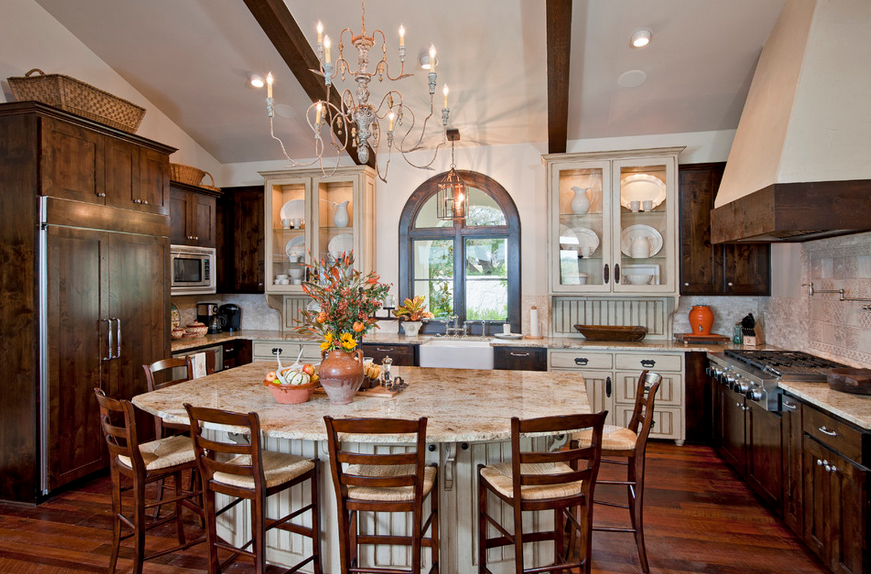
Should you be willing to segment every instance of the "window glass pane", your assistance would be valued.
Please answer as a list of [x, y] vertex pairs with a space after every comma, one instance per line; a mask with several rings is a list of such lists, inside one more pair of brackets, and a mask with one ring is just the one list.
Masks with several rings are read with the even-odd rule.
[[[469, 187], [469, 213], [466, 219], [466, 226], [502, 226], [507, 225], [505, 215], [493, 198], [484, 192], [476, 188]], [[435, 202], [432, 207], [435, 209]]]
[[465, 239], [465, 263], [466, 279], [465, 292], [467, 320], [507, 320], [508, 314], [507, 250], [507, 238]]
[[414, 228], [429, 228], [452, 227], [454, 221], [437, 219], [437, 194], [433, 194], [424, 204], [418, 213], [414, 223]]
[[414, 240], [413, 245], [413, 286], [414, 296], [424, 295], [428, 310], [438, 318], [443, 318], [453, 315], [453, 279], [454, 251], [452, 238], [443, 240]]

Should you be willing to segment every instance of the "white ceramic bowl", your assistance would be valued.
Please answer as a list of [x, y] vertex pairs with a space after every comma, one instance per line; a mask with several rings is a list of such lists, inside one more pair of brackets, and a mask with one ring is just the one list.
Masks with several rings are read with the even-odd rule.
[[579, 273], [578, 276], [579, 284], [583, 285], [587, 284], [587, 282], [589, 275], [585, 273]]
[[649, 284], [654, 275], [651, 274], [623, 274], [624, 279], [628, 280], [629, 284], [636, 285], [645, 285]]
[[304, 270], [302, 267], [293, 267], [288, 270], [288, 275], [289, 273], [290, 278], [295, 279], [301, 278], [303, 274]]

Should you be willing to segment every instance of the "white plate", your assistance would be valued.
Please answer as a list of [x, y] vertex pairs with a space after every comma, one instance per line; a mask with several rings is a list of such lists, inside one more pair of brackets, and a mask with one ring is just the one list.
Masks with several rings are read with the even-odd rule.
[[508, 334], [501, 333], [498, 333], [494, 334], [495, 339], [496, 338], [503, 339], [515, 340], [520, 339], [524, 336], [521, 334], [514, 333]]
[[653, 276], [653, 277], [649, 284], [652, 285], [660, 285], [660, 266], [656, 264], [625, 264], [621, 266], [621, 276], [635, 274], [648, 274]]
[[305, 200], [290, 200], [283, 205], [280, 211], [280, 219], [305, 219]]
[[336, 259], [343, 253], [349, 252], [353, 250], [353, 234], [339, 234], [330, 240], [328, 247], [329, 254]]
[[574, 249], [576, 252], [579, 248], [578, 239], [574, 231], [564, 225], [560, 224], [559, 242], [561, 249], [566, 250]]
[[621, 251], [627, 256], [631, 257], [631, 246], [634, 239], [640, 235], [648, 238], [651, 245], [649, 257], [652, 257], [660, 251], [663, 245], [663, 239], [661, 234], [653, 227], [646, 225], [639, 224], [627, 227], [621, 234]]
[[600, 240], [597, 234], [591, 229], [581, 227], [579, 228], [575, 228], [573, 231], [577, 238], [579, 247], [591, 246], [594, 253], [599, 245]]
[[624, 177], [621, 181], [621, 205], [630, 210], [630, 201], [637, 201], [642, 202], [646, 200], [652, 200], [654, 208], [659, 205], [666, 199], [667, 193], [666, 186], [660, 179], [655, 176], [644, 174], [635, 174]]
[[285, 247], [285, 253], [288, 258], [295, 256], [304, 257], [305, 253], [305, 238], [303, 234], [299, 236], [295, 237], [288, 241]]

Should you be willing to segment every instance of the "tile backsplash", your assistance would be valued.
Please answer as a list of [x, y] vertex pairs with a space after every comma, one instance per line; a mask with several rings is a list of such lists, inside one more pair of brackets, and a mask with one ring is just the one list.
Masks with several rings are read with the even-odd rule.
[[261, 294], [240, 295], [235, 293], [227, 295], [193, 295], [172, 297], [172, 302], [179, 309], [181, 320], [181, 325], [184, 326], [196, 320], [196, 305], [201, 302], [234, 303], [242, 307], [241, 330], [279, 330], [279, 319], [278, 312], [267, 306], [265, 296]]

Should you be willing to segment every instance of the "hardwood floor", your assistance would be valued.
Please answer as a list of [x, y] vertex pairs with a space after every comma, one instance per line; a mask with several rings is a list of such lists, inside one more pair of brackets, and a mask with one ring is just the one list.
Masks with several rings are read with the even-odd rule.
[[[760, 505], [750, 492], [708, 447], [656, 442], [649, 447], [645, 509], [645, 529], [651, 574], [693, 574], [697, 573], [736, 574], [788, 573], [799, 574], [824, 574], [828, 572], [775, 516]], [[58, 496], [36, 508], [0, 503], [0, 574], [52, 574], [105, 572], [111, 550], [111, 507], [108, 478], [100, 478], [81, 488]], [[594, 536], [593, 573], [640, 573], [633, 537], [627, 534], [596, 532]], [[198, 545], [181, 554], [171, 554], [146, 563], [144, 573], [186, 574], [206, 571], [205, 546]], [[146, 537], [148, 548], [168, 547], [174, 543], [172, 527], [168, 525]], [[624, 511], [596, 506], [596, 524], [621, 523], [626, 515]], [[598, 498], [625, 499], [625, 493], [617, 487], [597, 488]], [[122, 549], [118, 572], [129, 572], [131, 551]], [[247, 562], [229, 568], [230, 573], [253, 571]], [[604, 464], [603, 474], [614, 475], [614, 466]], [[197, 531], [192, 516], [189, 525], [192, 536]]]

